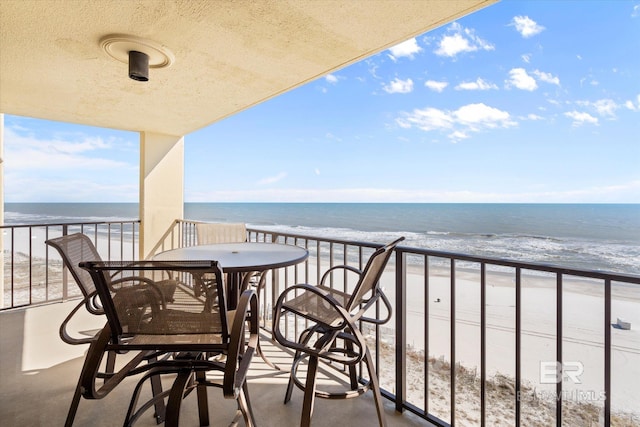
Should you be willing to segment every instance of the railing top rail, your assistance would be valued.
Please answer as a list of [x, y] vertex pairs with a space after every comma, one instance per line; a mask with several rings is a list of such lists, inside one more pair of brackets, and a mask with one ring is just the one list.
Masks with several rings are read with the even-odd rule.
[[247, 228], [247, 232], [254, 232], [287, 237], [309, 240], [315, 240], [325, 242], [353, 246], [358, 246], [376, 249], [384, 243], [378, 243], [337, 239], [329, 238], [317, 235], [308, 235], [286, 232], [282, 232], [271, 230], [267, 230], [252, 228]]
[[[397, 246], [395, 252], [409, 254], [431, 256], [441, 258], [454, 259], [458, 261], [464, 261], [488, 264], [505, 267], [519, 268], [527, 270], [531, 270], [558, 274], [623, 282], [640, 285], [640, 275], [634, 275], [604, 271], [579, 269], [544, 263], [528, 262], [498, 258], [485, 257], [451, 252], [441, 251], [405, 246]], [[380, 246], [380, 243], [353, 241], [329, 238], [321, 236], [300, 234], [253, 228], [247, 228], [248, 232], [261, 233], [308, 240], [316, 240], [328, 243], [371, 248], [376, 248]], [[183, 220], [186, 222], [198, 222], [194, 221]]]
[[74, 225], [93, 225], [112, 224], [135, 223], [140, 223], [140, 219], [122, 219], [120, 220], [96, 221], [61, 222], [57, 223], [41, 223], [19, 224], [8, 224], [0, 225], [0, 229], [11, 228], [22, 228], [45, 227], [65, 226]]
[[635, 275], [603, 271], [578, 269], [543, 263], [527, 262], [497, 258], [483, 257], [443, 251], [439, 251], [405, 246], [398, 246], [395, 252], [402, 253], [408, 253], [414, 255], [423, 255], [441, 258], [454, 259], [458, 261], [464, 261], [531, 270], [548, 272], [566, 275], [580, 276], [584, 277], [640, 284], [640, 275]]

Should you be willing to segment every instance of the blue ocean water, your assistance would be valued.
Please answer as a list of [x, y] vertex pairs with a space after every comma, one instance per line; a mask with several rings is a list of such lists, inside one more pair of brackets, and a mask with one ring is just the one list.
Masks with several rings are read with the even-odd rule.
[[[640, 275], [640, 204], [421, 204], [387, 203], [185, 203], [185, 218], [193, 220], [228, 222], [245, 222], [249, 227], [309, 235], [370, 242], [386, 242], [400, 235], [407, 237], [406, 245], [444, 251], [552, 264], [570, 267], [601, 270]], [[5, 224], [47, 223], [134, 219], [138, 218], [138, 204], [68, 203], [6, 203], [5, 208]]]

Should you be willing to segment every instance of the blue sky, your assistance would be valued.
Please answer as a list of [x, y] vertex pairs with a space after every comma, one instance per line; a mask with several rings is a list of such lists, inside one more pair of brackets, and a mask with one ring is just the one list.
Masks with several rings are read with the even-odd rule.
[[[640, 203], [640, 1], [504, 1], [394, 47], [185, 137], [185, 201], [330, 202], [517, 202]], [[138, 134], [5, 115], [5, 198], [6, 202], [81, 201], [111, 201], [134, 202], [138, 200]]]

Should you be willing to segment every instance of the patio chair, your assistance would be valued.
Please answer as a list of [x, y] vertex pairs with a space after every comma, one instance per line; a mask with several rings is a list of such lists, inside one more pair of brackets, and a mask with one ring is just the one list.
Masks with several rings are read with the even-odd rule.
[[[245, 223], [208, 223], [203, 222], [195, 224], [196, 228], [197, 245], [225, 243], [241, 243], [247, 241], [247, 231]], [[256, 290], [259, 296], [261, 290], [260, 286], [260, 280], [263, 275], [256, 272], [250, 272], [242, 278], [239, 278], [242, 282], [240, 289], [245, 289], [252, 285]]]
[[[241, 243], [247, 241], [247, 231], [245, 223], [212, 223], [200, 222], [195, 224], [196, 229], [197, 245], [225, 243]], [[262, 292], [266, 284], [266, 272], [248, 272], [243, 275], [238, 275], [238, 277], [227, 277], [227, 282], [238, 281], [239, 285], [236, 287], [242, 291], [251, 287], [255, 290], [259, 301]], [[258, 353], [263, 360], [271, 367], [279, 370], [279, 367], [268, 359], [258, 343]]]
[[[233, 422], [237, 423], [242, 417], [247, 426], [254, 426], [255, 422], [249, 399], [246, 375], [256, 347], [258, 334], [257, 299], [252, 289], [244, 292], [235, 311], [226, 311], [224, 280], [220, 266], [214, 261], [159, 261], [113, 262], [92, 261], [79, 264], [91, 275], [107, 318], [107, 323], [90, 345], [73, 398], [100, 399], [105, 397], [127, 377], [138, 376], [124, 422], [125, 426], [133, 425], [145, 411], [162, 400], [166, 405], [165, 426], [177, 426], [179, 422], [181, 401], [196, 390], [200, 425], [209, 425], [207, 386], [222, 387], [224, 397], [236, 399], [238, 408]], [[97, 383], [97, 373], [105, 354], [112, 351], [119, 352], [136, 351], [135, 356], [101, 385]], [[170, 389], [154, 395], [143, 404], [138, 403], [143, 384], [148, 380], [159, 379], [164, 377], [172, 379], [173, 383]], [[181, 277], [172, 302], [165, 302], [159, 283], [167, 277]], [[202, 281], [207, 291], [197, 298], [193, 291], [193, 284]], [[222, 371], [222, 381], [208, 380], [206, 374], [210, 371]], [[116, 287], [108, 278], [116, 272], [122, 279]], [[66, 426], [71, 426], [75, 413], [69, 412]], [[216, 277], [210, 282], [207, 277]]]
[[[100, 315], [104, 313], [93, 282], [89, 273], [78, 266], [81, 261], [101, 261], [102, 259], [91, 239], [83, 233], [72, 234], [46, 240], [45, 243], [57, 250], [65, 266], [71, 274], [83, 295], [83, 299], [78, 303], [61, 324], [59, 331], [61, 339], [65, 342], [73, 345], [90, 343], [93, 337], [77, 338], [70, 335], [67, 331], [67, 325], [80, 308], [84, 305], [90, 314]], [[172, 300], [176, 285], [176, 280], [167, 280], [160, 285], [166, 300]], [[116, 286], [118, 279], [113, 277], [112, 284]]]
[[234, 243], [247, 241], [247, 234], [246, 225], [243, 223], [206, 223], [196, 223], [196, 231], [197, 243], [198, 245], [222, 243]]
[[[72, 310], [63, 321], [59, 329], [59, 335], [64, 342], [72, 345], [89, 344], [95, 339], [97, 335], [80, 338], [75, 337], [68, 333], [68, 324], [82, 306], [85, 306], [88, 312], [95, 315], [105, 315], [104, 311], [93, 281], [90, 274], [79, 266], [80, 262], [87, 261], [101, 261], [101, 257], [91, 239], [83, 233], [75, 233], [50, 239], [44, 242], [58, 251], [65, 266], [71, 274], [83, 294], [83, 298]], [[113, 374], [115, 367], [117, 352], [109, 351], [105, 366], [96, 374], [98, 378], [108, 379]], [[168, 279], [158, 284], [166, 301], [172, 301], [177, 283], [176, 279]], [[165, 409], [161, 401], [155, 406], [157, 419], [160, 423], [164, 416]], [[162, 392], [162, 386], [158, 378], [151, 382], [152, 392], [155, 395]], [[70, 413], [75, 414], [79, 400], [79, 396], [74, 398]], [[118, 286], [122, 279], [116, 277], [110, 277], [109, 281], [112, 286]]]
[[[391, 317], [392, 307], [379, 286], [379, 280], [393, 250], [405, 237], [401, 237], [391, 243], [377, 249], [370, 257], [363, 271], [351, 266], [341, 265], [332, 267], [323, 274], [319, 285], [299, 284], [286, 289], [279, 296], [274, 310], [273, 333], [276, 341], [285, 347], [295, 350], [289, 381], [284, 400], [285, 405], [291, 398], [293, 385], [305, 391], [301, 421], [301, 426], [308, 427], [311, 421], [315, 397], [338, 399], [354, 397], [372, 389], [380, 427], [386, 425], [378, 379], [373, 361], [361, 328], [363, 322], [378, 325], [386, 323]], [[316, 389], [316, 378], [319, 361], [342, 364], [349, 370], [349, 389], [329, 392]], [[337, 290], [325, 283], [338, 268], [358, 275], [358, 279], [352, 292], [345, 292]], [[288, 338], [292, 325], [287, 320], [289, 314], [294, 315], [295, 322], [302, 321], [308, 326], [294, 342]], [[383, 318], [372, 318], [363, 316], [379, 300], [385, 305], [387, 315]], [[356, 368], [363, 360], [369, 372], [369, 380], [361, 385], [357, 377]], [[306, 380], [304, 385], [297, 374], [299, 364], [304, 360], [308, 361]]]
[[[247, 231], [245, 223], [212, 223], [200, 222], [195, 224], [196, 230], [197, 245], [215, 244], [224, 243], [241, 243], [247, 241]], [[240, 279], [242, 283], [241, 289], [245, 289], [250, 285], [257, 287], [261, 274], [251, 272]]]

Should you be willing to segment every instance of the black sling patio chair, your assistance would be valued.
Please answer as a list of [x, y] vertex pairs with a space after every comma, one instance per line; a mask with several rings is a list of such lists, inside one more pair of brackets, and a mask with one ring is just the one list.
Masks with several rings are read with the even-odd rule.
[[[386, 426], [379, 384], [373, 360], [361, 329], [363, 322], [381, 326], [391, 318], [392, 306], [379, 286], [379, 280], [393, 250], [405, 237], [401, 237], [393, 242], [379, 248], [371, 255], [363, 271], [351, 266], [341, 265], [332, 267], [323, 274], [319, 285], [299, 284], [286, 289], [278, 298], [274, 311], [273, 331], [276, 341], [282, 345], [295, 351], [290, 377], [285, 396], [285, 404], [291, 399], [293, 386], [304, 390], [304, 399], [300, 426], [308, 427], [311, 423], [315, 397], [336, 399], [355, 397], [371, 389], [373, 393], [380, 426]], [[343, 365], [349, 369], [349, 389], [330, 392], [316, 389], [316, 377], [319, 361], [333, 362]], [[345, 292], [337, 290], [325, 283], [334, 270], [342, 269], [358, 275], [358, 280], [352, 292]], [[387, 315], [382, 319], [363, 316], [377, 301], [382, 301], [386, 308]], [[293, 321], [308, 325], [295, 342], [287, 337], [295, 327], [288, 319], [293, 314]], [[369, 381], [361, 384], [357, 377], [356, 369], [358, 364], [363, 360], [369, 372]], [[306, 381], [304, 385], [297, 375], [298, 367], [303, 360], [308, 360]]]
[[[97, 336], [74, 337], [68, 331], [68, 323], [84, 305], [88, 312], [94, 315], [101, 315], [105, 314], [92, 278], [89, 272], [79, 266], [80, 262], [95, 261], [102, 261], [101, 256], [89, 236], [82, 233], [74, 233], [46, 240], [46, 244], [56, 249], [62, 259], [64, 267], [68, 270], [82, 293], [83, 298], [72, 310], [63, 321], [59, 329], [59, 335], [64, 342], [73, 345], [90, 344]], [[115, 367], [117, 352], [111, 350], [101, 371], [96, 374], [98, 378], [106, 379], [113, 375]], [[165, 299], [171, 301], [177, 284], [176, 279], [167, 279], [158, 283]], [[165, 410], [162, 402], [158, 402], [155, 406], [158, 423], [163, 420]], [[159, 379], [154, 378], [151, 383], [153, 395], [161, 393], [162, 387]], [[112, 286], [118, 286], [121, 280], [118, 272], [114, 272], [113, 276], [107, 279]], [[79, 399], [73, 398], [74, 406], [70, 409], [70, 413], [75, 413]], [[128, 277], [124, 282], [132, 280]]]
[[[85, 306], [88, 312], [95, 315], [103, 315], [104, 313], [92, 279], [88, 272], [79, 267], [79, 263], [85, 261], [102, 261], [101, 257], [89, 236], [82, 233], [75, 233], [46, 240], [45, 243], [58, 251], [64, 265], [71, 274], [83, 295], [83, 299], [77, 304], [61, 324], [59, 331], [61, 339], [65, 342], [73, 345], [90, 343], [93, 337], [86, 337], [80, 338], [71, 336], [67, 330], [68, 324], [81, 307]], [[177, 282], [173, 279], [168, 279], [159, 284], [166, 300], [172, 300]], [[116, 274], [109, 279], [112, 285], [117, 285], [119, 279]]]
[[[220, 223], [199, 222], [195, 223], [197, 242], [198, 245], [233, 243], [241, 243], [247, 241], [247, 231], [246, 224], [242, 223]], [[255, 291], [259, 301], [262, 293], [266, 285], [267, 272], [256, 272], [254, 271], [245, 273], [236, 277], [227, 277], [227, 282], [237, 280], [240, 282], [238, 287], [241, 291], [252, 287]], [[267, 357], [262, 350], [258, 341], [257, 354], [271, 367], [278, 370], [281, 369]]]
[[[72, 425], [78, 399], [103, 399], [127, 377], [138, 376], [124, 422], [125, 426], [133, 425], [144, 412], [161, 401], [166, 405], [165, 426], [178, 426], [181, 403], [192, 391], [196, 390], [200, 425], [209, 425], [207, 386], [222, 387], [224, 397], [236, 399], [238, 407], [233, 423], [243, 418], [247, 426], [254, 426], [255, 422], [249, 400], [246, 376], [256, 346], [258, 333], [257, 298], [252, 290], [243, 292], [236, 310], [227, 312], [225, 299], [224, 280], [220, 266], [214, 261], [147, 261], [125, 262], [90, 261], [79, 264], [91, 275], [108, 322], [90, 345], [74, 395], [66, 426]], [[128, 363], [117, 370], [102, 384], [97, 383], [97, 375], [104, 355], [110, 352], [125, 352], [134, 351], [134, 355]], [[145, 381], [163, 377], [175, 379], [170, 389], [156, 393], [146, 402], [139, 404], [140, 392]], [[180, 278], [172, 301], [166, 302], [158, 284], [170, 276]], [[210, 381], [205, 374], [210, 371], [219, 371], [223, 373], [221, 382]], [[117, 271], [122, 279], [114, 286], [109, 278]], [[193, 291], [196, 284], [207, 290], [197, 297]]]

